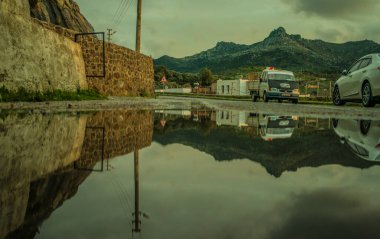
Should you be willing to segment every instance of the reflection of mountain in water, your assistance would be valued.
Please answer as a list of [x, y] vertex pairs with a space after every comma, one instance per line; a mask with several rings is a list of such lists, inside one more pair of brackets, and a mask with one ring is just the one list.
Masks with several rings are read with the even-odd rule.
[[272, 142], [265, 142], [260, 137], [247, 133], [249, 130], [244, 131], [233, 127], [220, 127], [216, 128], [213, 122], [207, 120], [201, 123], [194, 122], [190, 119], [179, 118], [167, 121], [164, 129], [156, 119], [153, 140], [164, 145], [179, 143], [190, 146], [194, 148], [212, 155], [217, 161], [227, 161], [237, 159], [248, 159], [259, 163], [265, 167], [268, 172], [276, 177], [280, 177], [283, 172], [288, 171], [295, 171], [299, 168], [304, 167], [316, 167], [325, 165], [338, 164], [343, 166], [361, 168], [368, 168], [376, 164], [357, 159], [343, 144], [342, 146], [332, 130], [316, 130], [312, 133], [308, 130], [303, 134], [300, 129], [296, 129], [296, 133], [291, 138], [283, 140], [275, 140]]
[[[42, 222], [50, 216], [52, 212], [66, 201], [75, 195], [80, 184], [89, 176], [92, 169], [102, 158], [106, 159], [126, 154], [150, 145], [152, 140], [153, 130], [153, 113], [148, 111], [110, 111], [97, 113], [91, 116], [83, 115], [38, 115], [34, 114], [26, 115], [18, 115], [12, 114], [0, 119], [0, 146], [1, 150], [0, 171], [0, 238], [33, 238], [37, 233]], [[77, 170], [75, 164], [86, 170]]]

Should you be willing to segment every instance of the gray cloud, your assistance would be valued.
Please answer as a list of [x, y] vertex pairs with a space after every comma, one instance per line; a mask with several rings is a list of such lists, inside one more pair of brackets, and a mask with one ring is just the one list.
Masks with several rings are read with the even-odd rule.
[[[336, 42], [342, 42], [369, 39], [380, 42], [378, 23], [380, 19], [380, 15], [371, 13], [380, 12], [380, 1], [376, 0], [270, 0], [266, 1], [258, 0], [243, 0], [239, 1], [221, 0], [196, 0], [192, 1], [184, 0], [162, 0], [158, 1], [146, 0], [143, 4], [142, 43], [142, 50], [144, 54], [151, 55], [156, 58], [165, 55], [180, 57], [194, 54], [213, 47], [220, 41], [230, 41], [245, 44], [251, 44], [263, 40], [273, 30], [283, 25], [289, 33], [300, 34], [307, 39], [318, 39]], [[111, 40], [116, 43], [134, 49], [135, 41], [136, 0], [132, 4], [119, 25], [112, 26], [112, 21], [121, 0], [106, 1], [102, 0], [76, 0], [80, 6], [83, 13], [93, 25], [97, 31], [104, 31], [111, 25], [117, 32]], [[355, 17], [351, 17], [351, 13], [356, 13]], [[313, 15], [323, 17], [308, 17]], [[293, 14], [298, 12], [303, 14]]]
[[336, 42], [341, 40], [341, 39], [344, 35], [340, 30], [334, 29], [327, 29], [317, 28], [315, 32], [317, 36], [321, 36], [319, 37], [327, 41], [329, 41]]
[[364, 15], [374, 11], [374, 6], [379, 4], [379, 0], [316, 0], [283, 0], [283, 2], [291, 6], [297, 13], [301, 12], [305, 13], [309, 15], [316, 15], [324, 17], [333, 18], [352, 18], [359, 15]]
[[347, 239], [362, 238], [380, 238], [380, 232], [378, 229], [378, 222], [380, 219], [380, 209], [369, 201], [368, 195], [358, 192], [349, 192], [342, 190], [329, 189], [327, 190], [321, 190], [303, 194], [296, 197], [293, 205], [285, 209], [282, 215], [285, 219], [284, 223], [272, 233], [271, 239], [284, 238], [307, 238], [311, 239], [324, 238], [343, 238]]

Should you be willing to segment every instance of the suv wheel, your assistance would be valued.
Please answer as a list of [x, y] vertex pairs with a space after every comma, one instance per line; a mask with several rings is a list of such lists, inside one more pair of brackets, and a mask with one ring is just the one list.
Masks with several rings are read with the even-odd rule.
[[369, 120], [361, 120], [360, 123], [360, 130], [363, 135], [367, 135], [371, 127], [371, 121]]
[[375, 104], [372, 98], [372, 92], [371, 87], [369, 82], [367, 82], [363, 85], [362, 90], [362, 103], [364, 107], [373, 107]]
[[340, 106], [345, 104], [346, 103], [342, 100], [341, 100], [340, 96], [339, 87], [337, 85], [334, 87], [333, 94], [333, 101], [334, 105]]

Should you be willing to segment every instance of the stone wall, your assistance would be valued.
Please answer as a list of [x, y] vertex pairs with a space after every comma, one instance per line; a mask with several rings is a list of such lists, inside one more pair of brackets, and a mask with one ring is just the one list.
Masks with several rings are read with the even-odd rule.
[[[104, 151], [103, 159], [108, 159], [127, 154], [137, 150], [141, 149], [150, 145], [153, 137], [153, 111], [119, 111], [109, 111], [99, 112], [92, 116], [88, 117], [86, 132], [80, 159], [77, 161], [78, 167], [82, 167], [82, 165], [93, 165], [93, 163], [101, 161], [102, 157], [102, 147]], [[104, 146], [103, 143], [103, 128], [104, 130]]]
[[42, 92], [54, 90], [75, 91], [78, 89], [87, 89], [87, 84], [85, 74], [85, 69], [80, 46], [67, 38], [45, 28], [31, 20], [28, 0], [0, 0], [0, 31], [3, 35], [0, 39], [0, 86], [14, 91], [23, 88], [29, 91], [38, 91]]
[[[105, 43], [105, 63], [106, 77], [87, 77], [88, 87], [98, 91], [104, 95], [111, 96], [152, 96], [154, 93], [154, 71], [152, 58], [136, 52], [127, 48], [110, 43]], [[78, 43], [82, 46], [83, 58], [85, 65], [86, 76], [102, 76], [104, 67], [103, 64], [103, 41], [93, 35], [86, 35], [84, 36], [78, 36]], [[74, 41], [76, 32], [72, 30], [64, 28], [60, 26], [50, 24], [46, 22], [35, 19], [33, 21], [48, 29], [56, 32]]]
[[[154, 92], [153, 79], [154, 79], [153, 58], [135, 52], [127, 48], [110, 43], [106, 43], [105, 48], [105, 62], [106, 74], [105, 78], [101, 77], [87, 77], [89, 87], [97, 90], [104, 95], [113, 96], [152, 96]], [[86, 67], [86, 75], [90, 76], [93, 75], [97, 76], [102, 75], [103, 69], [102, 46], [103, 42], [91, 36], [81, 36], [79, 39], [79, 43], [81, 44]]]

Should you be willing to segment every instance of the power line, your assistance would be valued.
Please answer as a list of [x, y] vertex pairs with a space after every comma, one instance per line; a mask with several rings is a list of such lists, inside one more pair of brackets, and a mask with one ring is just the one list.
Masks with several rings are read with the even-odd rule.
[[119, 12], [118, 13], [115, 17], [114, 21], [112, 22], [112, 26], [114, 27], [119, 23], [121, 18], [122, 18], [124, 14], [126, 9], [127, 9], [129, 4], [130, 4], [131, 0], [124, 0], [124, 1], [121, 7]]
[[110, 28], [113, 23], [114, 23], [115, 19], [116, 16], [118, 15], [121, 8], [121, 7], [126, 0], [121, 0], [117, 9], [114, 15], [113, 16], [112, 20], [111, 21], [111, 22], [108, 27]]
[[120, 16], [118, 20], [115, 24], [116, 27], [119, 26], [122, 21], [125, 17], [126, 14], [131, 6], [133, 1], [131, 0], [129, 0], [125, 8], [124, 7], [124, 11], [120, 14]]

